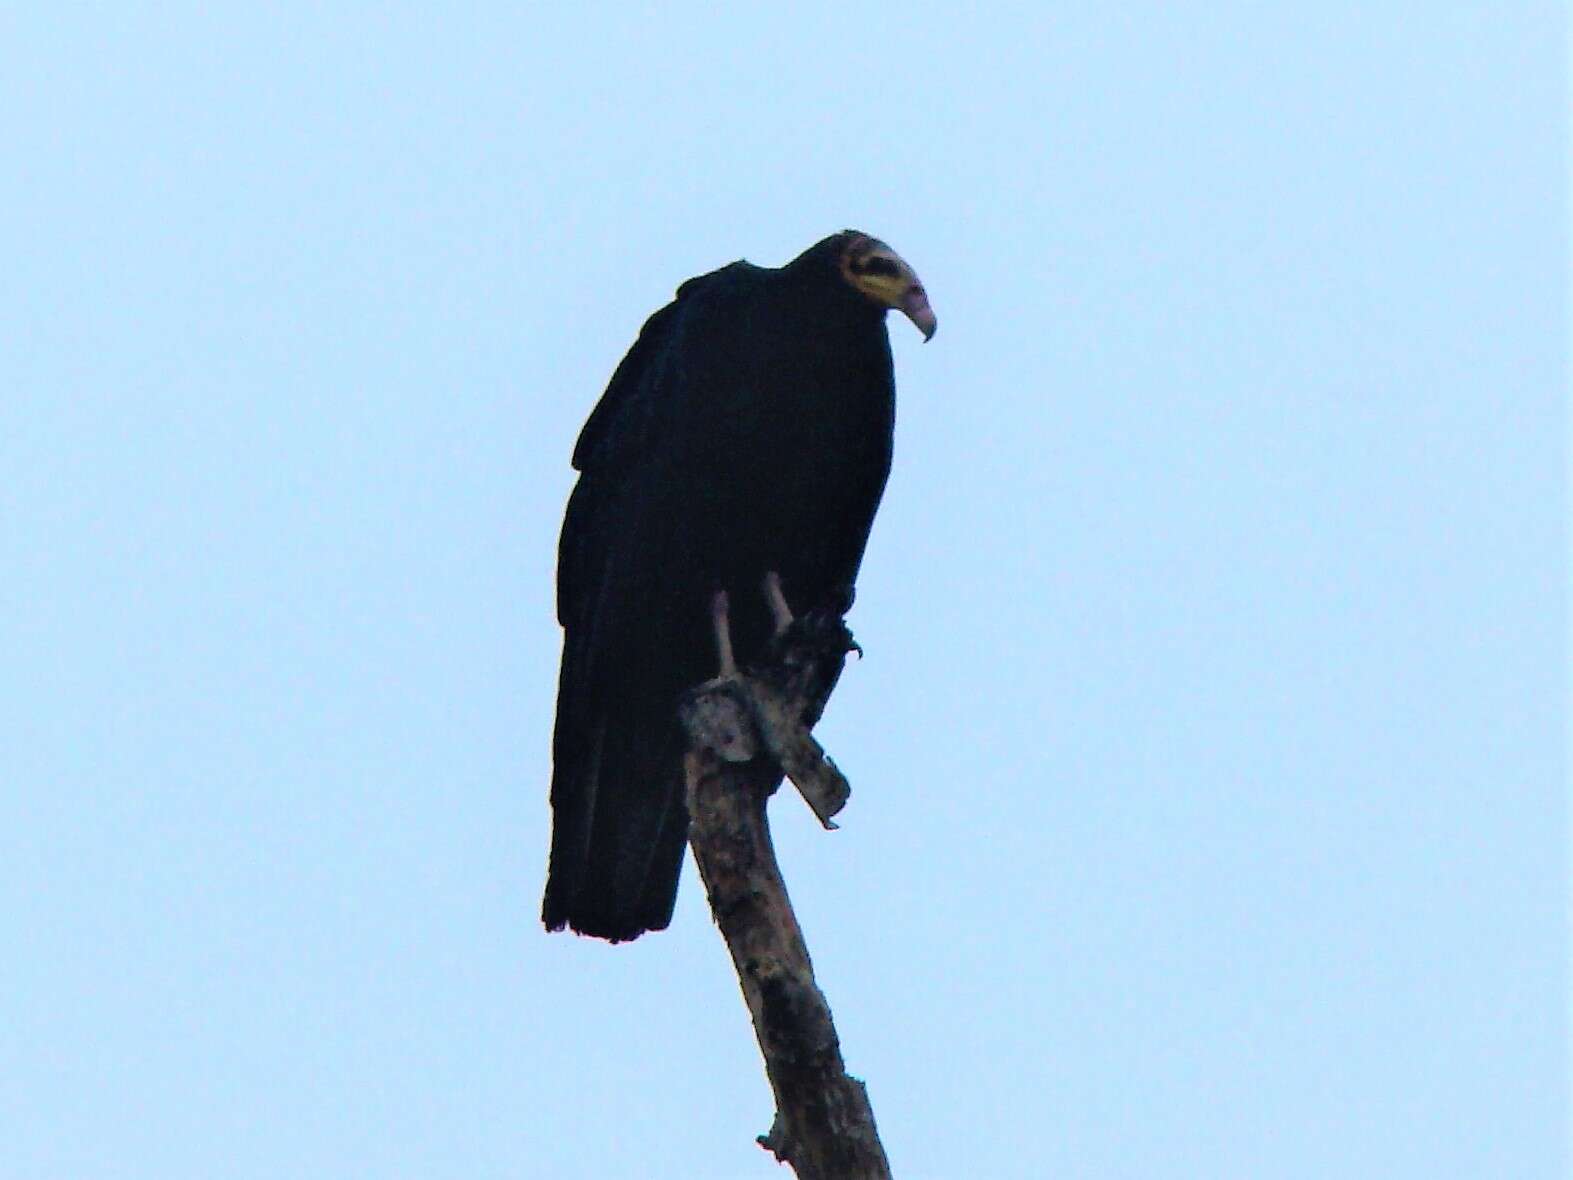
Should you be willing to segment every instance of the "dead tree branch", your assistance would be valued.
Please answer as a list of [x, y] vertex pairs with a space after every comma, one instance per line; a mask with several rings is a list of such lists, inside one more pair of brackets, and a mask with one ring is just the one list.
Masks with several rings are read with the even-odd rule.
[[809, 955], [775, 858], [765, 808], [785, 771], [828, 829], [851, 790], [809, 732], [833, 686], [852, 638], [838, 622], [829, 631], [789, 630], [773, 664], [698, 687], [685, 703], [682, 716], [691, 741], [686, 763], [690, 840], [717, 924], [727, 943], [754, 1025], [777, 1106], [773, 1127], [757, 1141], [793, 1168], [800, 1180], [891, 1180], [864, 1084], [847, 1075], [827, 1002], [815, 981]]

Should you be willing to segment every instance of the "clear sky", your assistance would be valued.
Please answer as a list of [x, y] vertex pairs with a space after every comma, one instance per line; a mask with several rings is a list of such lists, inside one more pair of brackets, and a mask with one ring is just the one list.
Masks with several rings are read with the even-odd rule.
[[854, 1072], [865, 1077], [897, 1175], [913, 1178], [1560, 1177], [1567, 1175], [1567, 28], [1561, 4], [1315, 4], [650, 6], [14, 5], [0, 19], [0, 1174], [8, 1180], [249, 1177], [762, 1179], [783, 1174], [751, 1142], [773, 1109], [739, 994], [690, 868], [672, 930], [622, 948], [540, 931], [557, 645], [551, 579], [574, 434], [643, 318], [684, 278], [742, 256], [771, 265], [847, 225], [887, 238], [925, 277], [941, 322], [933, 343], [891, 321], [900, 396], [896, 466], [850, 620], [862, 644], [821, 730], [856, 792], [840, 833], [823, 835], [794, 796], [773, 805], [781, 857]]

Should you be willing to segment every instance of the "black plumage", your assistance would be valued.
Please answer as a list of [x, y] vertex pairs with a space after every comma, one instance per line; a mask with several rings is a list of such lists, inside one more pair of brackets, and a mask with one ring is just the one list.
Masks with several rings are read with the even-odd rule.
[[728, 592], [733, 647], [741, 665], [762, 658], [774, 631], [763, 579], [776, 572], [793, 613], [845, 612], [891, 463], [895, 387], [884, 313], [895, 306], [930, 336], [935, 324], [921, 284], [907, 265], [876, 239], [849, 230], [821, 242], [775, 270], [738, 262], [682, 284], [673, 302], [651, 316], [586, 423], [572, 457], [580, 476], [568, 503], [559, 549], [558, 615], [565, 632], [553, 750], [553, 835], [543, 914], [545, 925], [621, 941], [669, 924], [687, 835], [677, 701], [684, 690], [717, 674], [711, 603], [717, 589]]

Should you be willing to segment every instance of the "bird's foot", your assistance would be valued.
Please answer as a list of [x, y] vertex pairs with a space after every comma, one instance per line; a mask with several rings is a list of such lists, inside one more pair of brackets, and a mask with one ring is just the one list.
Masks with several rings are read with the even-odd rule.
[[772, 656], [780, 662], [790, 664], [809, 660], [838, 662], [849, 652], [855, 652], [861, 657], [863, 653], [841, 615], [833, 610], [815, 610], [796, 617], [773, 641]]

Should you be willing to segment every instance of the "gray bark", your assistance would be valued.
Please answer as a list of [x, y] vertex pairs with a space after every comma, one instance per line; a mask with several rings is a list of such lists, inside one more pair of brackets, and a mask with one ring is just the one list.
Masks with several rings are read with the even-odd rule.
[[846, 802], [851, 789], [807, 730], [821, 711], [851, 640], [843, 628], [827, 649], [822, 640], [795, 646], [790, 633], [773, 665], [702, 685], [684, 702], [683, 719], [691, 741], [686, 763], [690, 840], [715, 920], [729, 949], [756, 1032], [777, 1107], [774, 1125], [758, 1142], [793, 1169], [800, 1180], [891, 1180], [864, 1083], [847, 1075], [829, 1007], [815, 981], [811, 961], [774, 854], [765, 807], [784, 769], [826, 827]]

